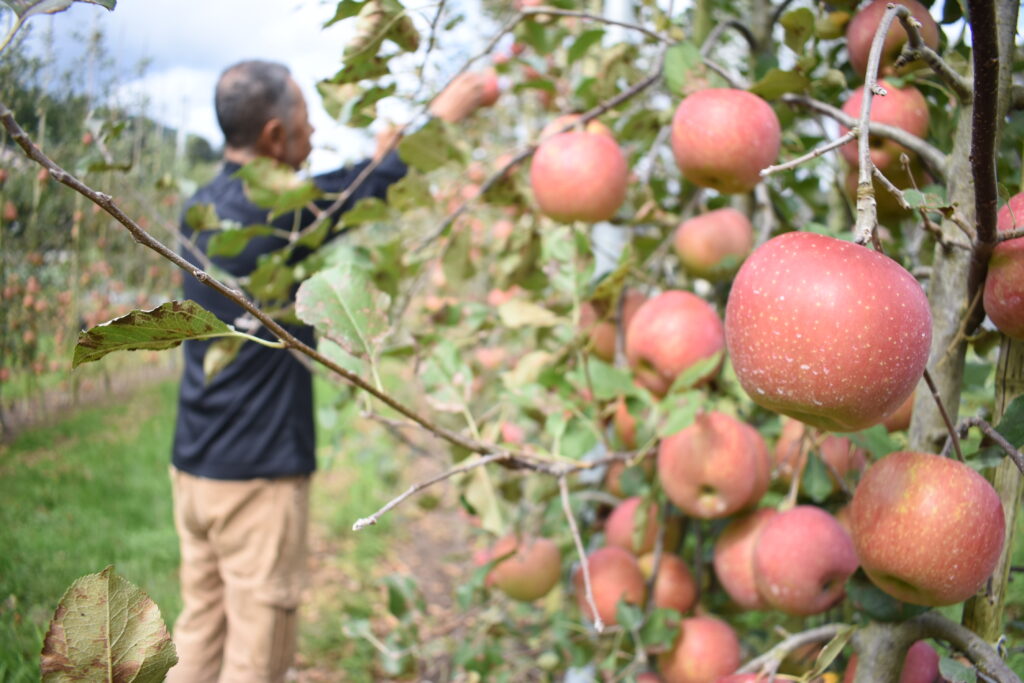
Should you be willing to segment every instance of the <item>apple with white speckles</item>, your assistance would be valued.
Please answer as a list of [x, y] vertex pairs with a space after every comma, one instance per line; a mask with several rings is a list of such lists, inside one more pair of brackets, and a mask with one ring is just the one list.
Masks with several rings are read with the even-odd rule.
[[[995, 248], [990, 260], [988, 274], [985, 285], [983, 301], [986, 313], [1001, 332], [1014, 339], [1024, 340], [1024, 237], [1001, 242]], [[998, 213], [997, 228], [1002, 232], [1024, 227], [1024, 192], [1011, 198]]]
[[857, 487], [851, 504], [850, 521], [853, 538], [860, 562], [868, 576], [879, 588], [900, 600], [918, 605], [937, 606], [956, 604], [972, 596], [990, 576], [998, 560], [1004, 542], [1005, 520], [1000, 498], [990, 483], [966, 464], [936, 455], [916, 452], [898, 452], [886, 456], [868, 468]]
[[768, 459], [767, 450], [759, 434], [737, 419], [723, 412], [708, 412], [698, 415], [690, 426], [663, 439], [659, 445], [657, 467], [659, 480], [668, 498], [688, 515], [704, 519], [713, 519], [725, 517], [756, 503], [765, 492], [767, 485]]
[[[725, 345], [723, 325], [718, 313], [705, 301], [692, 293], [678, 290], [669, 290], [649, 299], [636, 311], [627, 329], [625, 344], [627, 358], [637, 382], [659, 397], [666, 394], [679, 375], [703, 361], [721, 353]], [[700, 377], [693, 378], [696, 384], [709, 379], [718, 372], [719, 363]]]
[[769, 606], [789, 614], [803, 616], [821, 613], [839, 602], [845, 596], [845, 582], [859, 566], [852, 539], [833, 516], [821, 508], [803, 505], [781, 512], [764, 522], [756, 541], [753, 554], [754, 574], [759, 595]]
[[726, 343], [739, 382], [757, 404], [827, 431], [856, 431], [877, 424], [894, 412], [913, 391], [923, 374], [931, 344], [932, 319], [927, 298], [920, 284], [898, 263], [871, 249], [831, 237], [806, 232], [792, 232], [775, 237], [754, 251], [737, 273], [727, 302], [725, 322]]

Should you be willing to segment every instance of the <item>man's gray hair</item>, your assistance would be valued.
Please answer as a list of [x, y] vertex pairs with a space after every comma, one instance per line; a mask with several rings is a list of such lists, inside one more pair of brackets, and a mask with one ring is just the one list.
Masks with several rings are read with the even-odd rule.
[[218, 81], [215, 94], [215, 107], [219, 124], [224, 134], [227, 146], [244, 149], [254, 147], [265, 124], [272, 118], [286, 119], [295, 103], [288, 86], [290, 71], [282, 64], [259, 60], [247, 60], [228, 67], [221, 75]]

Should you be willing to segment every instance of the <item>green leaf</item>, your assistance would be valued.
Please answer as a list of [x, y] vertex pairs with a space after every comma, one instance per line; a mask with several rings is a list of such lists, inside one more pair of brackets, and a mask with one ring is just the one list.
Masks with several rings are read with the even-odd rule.
[[617, 622], [620, 626], [628, 631], [632, 631], [639, 628], [643, 622], [643, 611], [641, 607], [627, 602], [621, 597], [616, 605], [616, 616]]
[[804, 43], [813, 35], [815, 26], [815, 16], [809, 8], [801, 8], [785, 12], [780, 19], [780, 23], [785, 29], [785, 45], [798, 54], [802, 54]]
[[578, 417], [573, 417], [567, 424], [559, 445], [560, 454], [571, 459], [579, 459], [593, 448], [598, 443], [598, 437], [591, 425]]
[[530, 326], [535, 327], [549, 327], [557, 324], [563, 320], [551, 311], [537, 304], [519, 299], [513, 299], [502, 304], [498, 307], [498, 312], [503, 324], [507, 327], [513, 328]]
[[207, 246], [207, 254], [212, 257], [217, 256], [233, 257], [242, 252], [253, 237], [274, 234], [276, 228], [266, 225], [253, 225], [239, 228], [221, 230], [211, 236]]
[[666, 651], [672, 648], [679, 634], [681, 623], [681, 615], [677, 610], [668, 608], [655, 608], [649, 615], [641, 631], [641, 636], [644, 646], [659, 651]]
[[321, 193], [312, 180], [300, 178], [294, 169], [284, 164], [265, 157], [258, 157], [236, 171], [235, 176], [243, 180], [246, 193], [251, 201], [261, 208], [270, 209], [275, 216], [304, 207], [308, 203], [320, 197]]
[[977, 679], [977, 670], [949, 657], [941, 657], [939, 664], [939, 671], [943, 679], [952, 683], [976, 683]]
[[1024, 396], [1017, 396], [1006, 409], [1003, 415], [996, 426], [996, 430], [1014, 446], [1019, 449], [1024, 447]]
[[677, 376], [669, 390], [669, 393], [673, 393], [688, 389], [694, 386], [702, 379], [713, 373], [722, 363], [724, 355], [724, 351], [719, 351], [712, 355], [705, 358], [701, 359], [689, 367]]
[[472, 236], [468, 225], [462, 224], [451, 232], [448, 244], [442, 259], [442, 267], [444, 275], [453, 286], [459, 286], [472, 277], [476, 272], [474, 261], [469, 255], [472, 248]]
[[417, 132], [403, 138], [398, 147], [398, 152], [401, 159], [414, 168], [423, 172], [429, 172], [439, 168], [450, 161], [462, 161], [462, 154], [451, 140], [446, 127], [441, 120], [433, 118]]
[[66, 10], [75, 2], [98, 5], [112, 11], [116, 5], [116, 0], [8, 0], [5, 4], [24, 20], [34, 15], [59, 13]]
[[387, 205], [398, 211], [403, 213], [415, 208], [433, 205], [435, 201], [431, 194], [429, 184], [423, 175], [414, 171], [410, 171], [402, 179], [387, 188]]
[[343, 226], [349, 227], [365, 223], [386, 221], [391, 215], [391, 209], [384, 201], [376, 197], [367, 197], [360, 200], [348, 211], [341, 215], [340, 221]]
[[588, 362], [589, 377], [594, 393], [594, 398], [601, 401], [606, 401], [631, 392], [634, 387], [632, 375], [628, 370], [615, 367], [596, 358], [591, 357]]
[[691, 42], [681, 42], [671, 47], [666, 51], [663, 71], [667, 88], [671, 94], [679, 95], [683, 93], [688, 82], [692, 76], [699, 74], [703, 67], [699, 48]]
[[502, 504], [495, 490], [489, 471], [486, 467], [476, 467], [468, 475], [463, 497], [479, 517], [481, 522], [481, 528], [497, 535], [505, 533], [506, 529], [505, 520], [505, 515]]
[[567, 63], [571, 64], [584, 56], [591, 47], [600, 42], [605, 34], [604, 29], [591, 29], [580, 34], [569, 49], [567, 55]]
[[54, 614], [44, 641], [40, 660], [42, 680], [47, 683], [106, 680], [147, 683], [163, 681], [167, 672], [178, 660], [175, 649], [158, 607], [145, 592], [115, 573], [111, 565], [101, 572], [84, 576], [75, 581], [63, 596]]
[[185, 214], [185, 222], [191, 229], [197, 232], [212, 229], [217, 229], [221, 227], [220, 220], [218, 216], [214, 204], [195, 204], [189, 207]]
[[326, 111], [341, 124], [352, 127], [365, 127], [371, 124], [377, 117], [376, 105], [380, 100], [393, 94], [397, 89], [397, 85], [393, 83], [386, 86], [373, 86], [365, 88], [353, 83], [335, 83], [329, 80], [321, 80], [316, 86]]
[[672, 435], [688, 427], [693, 423], [702, 404], [702, 395], [698, 392], [690, 392], [671, 394], [667, 395], [663, 401], [661, 406], [664, 411], [666, 418], [659, 428], [657, 434], [662, 438]]
[[800, 484], [801, 491], [817, 504], [823, 503], [833, 492], [835, 485], [827, 467], [817, 454], [811, 452], [808, 456], [807, 461]]
[[234, 329], [193, 301], [186, 300], [167, 302], [152, 310], [134, 310], [125, 315], [94, 327], [80, 333], [74, 351], [72, 369], [84, 363], [96, 361], [114, 351], [143, 350], [160, 350], [172, 348], [189, 339], [203, 339], [234, 334]]
[[842, 652], [851, 639], [856, 630], [854, 626], [848, 626], [841, 629], [825, 646], [818, 655], [813, 670], [805, 676], [807, 680], [811, 680], [825, 672], [829, 667]]
[[858, 432], [846, 433], [840, 433], [836, 435], [848, 438], [857, 446], [868, 451], [875, 460], [891, 453], [902, 449], [901, 445], [890, 436], [884, 425], [880, 424]]
[[345, 84], [356, 83], [363, 80], [374, 80], [391, 73], [388, 64], [390, 57], [365, 55], [357, 59], [349, 59], [342, 68], [326, 82], [334, 84]]
[[368, 0], [342, 0], [337, 4], [335, 15], [322, 26], [326, 28], [340, 21], [357, 15]]
[[786, 71], [776, 68], [771, 68], [761, 79], [749, 87], [748, 91], [767, 100], [775, 99], [786, 93], [802, 93], [811, 85], [809, 79], [802, 74], [795, 71]]
[[296, 297], [296, 313], [302, 321], [315, 327], [321, 334], [342, 346], [346, 351], [358, 357], [373, 357], [389, 331], [388, 311], [390, 306], [390, 297], [377, 289], [373, 284], [367, 269], [352, 263], [340, 263], [315, 274], [300, 285]]
[[229, 336], [213, 341], [207, 349], [203, 359], [203, 369], [205, 382], [208, 384], [235, 359], [245, 341], [243, 337]]
[[443, 339], [435, 348], [433, 352], [420, 366], [420, 379], [426, 391], [426, 399], [437, 410], [448, 412], [462, 412], [470, 401], [473, 374], [465, 359], [466, 357], [454, 343]]

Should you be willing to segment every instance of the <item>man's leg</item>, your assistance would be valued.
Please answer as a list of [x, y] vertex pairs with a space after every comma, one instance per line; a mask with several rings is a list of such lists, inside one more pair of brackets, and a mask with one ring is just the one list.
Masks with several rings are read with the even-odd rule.
[[169, 683], [215, 683], [220, 673], [227, 623], [224, 605], [224, 587], [217, 564], [216, 554], [197, 508], [196, 491], [197, 478], [172, 468], [171, 473], [174, 507], [174, 518], [180, 542], [181, 556], [180, 580], [183, 603], [183, 609], [175, 624], [173, 633], [179, 661], [170, 671], [166, 680]]
[[307, 570], [307, 535], [310, 477], [289, 477], [272, 480], [254, 480], [247, 499], [228, 514], [217, 516], [224, 523], [216, 528], [215, 533], [225, 587], [225, 601], [228, 623], [224, 660], [220, 683], [277, 683], [283, 680], [287, 670], [293, 662], [297, 644], [297, 612]]

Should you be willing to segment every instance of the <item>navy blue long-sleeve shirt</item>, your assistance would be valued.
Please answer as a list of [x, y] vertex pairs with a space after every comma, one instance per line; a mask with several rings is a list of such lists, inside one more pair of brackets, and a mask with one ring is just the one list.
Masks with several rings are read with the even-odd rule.
[[[239, 480], [308, 474], [315, 470], [315, 436], [311, 372], [290, 353], [245, 341], [235, 359], [208, 384], [204, 377], [203, 360], [211, 340], [184, 342], [185, 365], [180, 387], [172, 460], [176, 468], [197, 476], [227, 480]], [[217, 177], [194, 195], [184, 209], [199, 204], [213, 204], [220, 219], [238, 222], [242, 225], [268, 224], [268, 210], [257, 207], [245, 196], [242, 180], [233, 176], [240, 166], [226, 161]], [[236, 277], [244, 277], [255, 269], [261, 256], [286, 246], [286, 239], [271, 235], [254, 237], [242, 252], [232, 257], [211, 257], [212, 263]], [[393, 152], [375, 169], [340, 209], [345, 212], [359, 199], [372, 196], [384, 199], [388, 187], [406, 174], [406, 166]], [[192, 277], [185, 277], [184, 297], [195, 301], [230, 325], [245, 312], [241, 307]], [[345, 190], [369, 162], [364, 162], [313, 178], [324, 192], [335, 193]], [[285, 326], [304, 343], [314, 345], [314, 332], [310, 326]], [[205, 252], [214, 230], [207, 230], [194, 234], [195, 244]], [[289, 231], [293, 226], [294, 216], [288, 213], [269, 224]], [[182, 255], [198, 267], [203, 267], [189, 249], [182, 248]], [[302, 211], [302, 225], [308, 225], [314, 218], [310, 212]], [[194, 236], [183, 218], [181, 229], [186, 238]], [[272, 336], [262, 327], [257, 335], [271, 340]]]

